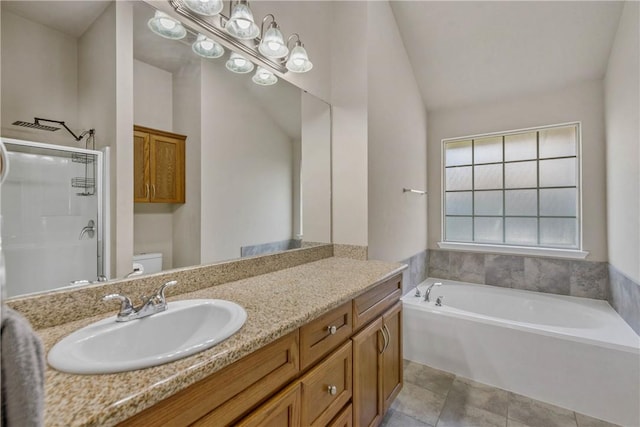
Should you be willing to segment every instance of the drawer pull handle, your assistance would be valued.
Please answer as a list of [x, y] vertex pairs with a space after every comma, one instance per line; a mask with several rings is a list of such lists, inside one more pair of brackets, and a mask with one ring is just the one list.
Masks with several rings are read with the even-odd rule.
[[334, 385], [329, 385], [328, 388], [328, 393], [333, 396], [337, 394], [337, 387]]
[[328, 326], [327, 328], [328, 332], [332, 335], [336, 334], [337, 330], [337, 327], [335, 326]]
[[388, 329], [386, 325], [383, 325], [383, 327], [381, 330], [383, 335], [384, 341], [384, 345], [382, 350], [381, 353], [384, 353], [388, 347], [390, 342], [390, 334]]

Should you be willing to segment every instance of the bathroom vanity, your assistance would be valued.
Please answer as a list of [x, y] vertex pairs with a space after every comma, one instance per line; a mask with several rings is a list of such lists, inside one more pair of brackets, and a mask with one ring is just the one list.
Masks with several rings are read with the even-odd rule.
[[[169, 295], [169, 311], [171, 301], [182, 299], [215, 298], [233, 301], [245, 308], [248, 318], [242, 329], [224, 342], [192, 356], [152, 368], [106, 375], [73, 375], [47, 368], [45, 425], [218, 425], [235, 424], [252, 426], [275, 425], [377, 425], [402, 386], [402, 350], [400, 298], [403, 264], [335, 257], [325, 248], [321, 247], [167, 273], [110, 285], [110, 290], [135, 294], [172, 276], [180, 282], [173, 290], [178, 291], [182, 285], [185, 293]], [[12, 304], [30, 318], [48, 349], [69, 333], [105, 317], [105, 313], [72, 320], [50, 327], [39, 325], [35, 301], [26, 299]], [[55, 307], [65, 307], [58, 301], [80, 300], [81, 296], [68, 292], [49, 295]], [[83, 298], [101, 295], [105, 288], [85, 288]], [[60, 318], [77, 314], [60, 312]]]

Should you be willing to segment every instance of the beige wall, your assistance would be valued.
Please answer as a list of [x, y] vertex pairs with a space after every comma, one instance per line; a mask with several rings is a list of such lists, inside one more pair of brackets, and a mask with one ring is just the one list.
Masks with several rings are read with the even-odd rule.
[[201, 132], [201, 70], [199, 64], [185, 66], [175, 73], [173, 77], [174, 111], [174, 131], [187, 136], [185, 151], [185, 176], [186, 180], [185, 195], [185, 204], [175, 206], [173, 218], [173, 267], [182, 267], [200, 264], [201, 226], [201, 159], [200, 138]]
[[96, 147], [111, 147], [109, 186], [110, 190], [111, 275], [117, 277], [131, 272], [131, 259], [133, 246], [132, 195], [132, 186], [125, 184], [132, 182], [132, 151], [130, 147], [132, 136], [132, 83], [132, 74], [122, 71], [133, 66], [129, 57], [132, 51], [131, 40], [130, 6], [125, 4], [111, 4], [82, 36], [79, 41], [79, 121], [86, 127], [96, 128]]
[[[11, 125], [16, 120], [33, 122], [34, 117], [39, 117], [63, 121], [75, 131], [79, 129], [78, 116], [78, 40], [75, 38], [7, 11], [3, 11], [1, 21], [2, 79], [2, 127], [1, 132], [3, 137], [22, 139], [39, 142], [71, 146], [78, 146], [72, 136], [63, 129], [54, 132], [30, 129]], [[50, 122], [42, 124], [56, 126]]]
[[[173, 75], [169, 72], [135, 59], [133, 65], [134, 111], [134, 124], [173, 132]], [[134, 212], [133, 219], [134, 229], [133, 248], [134, 254], [153, 252], [158, 252], [163, 254], [162, 269], [173, 269], [173, 206], [169, 204], [148, 204], [134, 203]]]
[[429, 248], [435, 249], [441, 238], [441, 139], [448, 138], [576, 121], [582, 121], [583, 229], [583, 249], [590, 252], [587, 259], [594, 261], [607, 261], [605, 163], [604, 95], [603, 81], [599, 80], [577, 84], [571, 87], [502, 102], [452, 110], [429, 112], [428, 153]]
[[134, 80], [134, 123], [138, 125], [169, 131], [173, 131], [173, 89], [172, 74], [169, 72], [138, 60], [134, 60], [133, 78]]
[[[230, 74], [221, 63], [202, 61], [202, 86], [201, 113], [202, 117], [201, 144], [201, 262], [206, 263], [240, 257], [240, 246], [252, 245], [290, 239], [292, 235], [292, 195], [293, 153], [291, 140], [256, 103], [247, 102], [246, 97], [237, 95], [244, 92], [247, 76]], [[257, 89], [269, 90], [269, 86]]]
[[639, 15], [640, 6], [638, 2], [626, 1], [610, 57], [605, 81], [606, 99], [606, 119], [607, 211], [609, 263], [636, 282], [640, 282], [640, 133], [639, 125], [640, 109], [640, 67], [639, 63], [640, 41]]
[[367, 152], [368, 147], [367, 110], [367, 51], [365, 42], [367, 33], [368, 7], [366, 2], [335, 2], [333, 6], [331, 24], [326, 27], [330, 32], [332, 52], [331, 63], [332, 143], [333, 213], [333, 243], [367, 246], [368, 242], [368, 197], [367, 182], [368, 173]]
[[301, 169], [302, 203], [302, 218], [303, 240], [317, 242], [331, 242], [331, 145], [330, 106], [314, 97], [302, 93], [302, 165]]
[[371, 2], [368, 7], [368, 145], [368, 224], [369, 254], [370, 258], [394, 261], [408, 258], [427, 249], [427, 197], [403, 192], [403, 187], [426, 190], [427, 157], [426, 148], [427, 117], [417, 83], [393, 16], [390, 6], [387, 2]]

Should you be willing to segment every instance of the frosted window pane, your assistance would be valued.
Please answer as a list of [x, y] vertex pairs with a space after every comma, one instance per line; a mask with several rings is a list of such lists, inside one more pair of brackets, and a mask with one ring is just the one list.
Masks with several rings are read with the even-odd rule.
[[502, 137], [492, 137], [490, 138], [475, 139], [474, 144], [474, 164], [487, 163], [500, 162], [503, 160], [502, 143]]
[[531, 162], [527, 162], [509, 163], [505, 164], [505, 188], [518, 188], [537, 187], [537, 164], [536, 160]]
[[474, 205], [475, 215], [502, 215], [503, 211], [503, 191], [479, 191], [474, 193], [475, 201]]
[[537, 245], [537, 218], [505, 218], [505, 242], [507, 243], [521, 245]]
[[462, 167], [446, 168], [446, 189], [451, 191], [456, 190], [472, 190], [472, 167]]
[[472, 215], [472, 192], [458, 192], [454, 193], [446, 193], [446, 215]]
[[540, 218], [540, 243], [543, 245], [565, 247], [577, 247], [577, 219], [553, 218]]
[[536, 159], [537, 158], [536, 137], [536, 132], [531, 132], [529, 133], [525, 133], [505, 136], [505, 161]]
[[467, 140], [468, 141], [449, 142], [445, 144], [445, 166], [466, 165], [472, 163], [472, 147], [471, 140]]
[[503, 178], [502, 174], [503, 164], [497, 165], [489, 165], [475, 166], [475, 189], [501, 189], [503, 186]]
[[475, 234], [474, 242], [503, 243], [503, 218], [474, 218]]
[[577, 190], [572, 188], [567, 189], [540, 189], [540, 216], [576, 216], [577, 198]]
[[576, 186], [576, 158], [569, 158], [567, 159], [541, 160], [540, 163], [540, 187], [566, 186]]
[[505, 203], [506, 215], [511, 216], [517, 216], [521, 215], [526, 216], [537, 216], [537, 190], [511, 190], [505, 192]]
[[472, 241], [472, 217], [446, 217], [446, 228], [445, 232], [446, 236], [446, 240], [451, 241]]
[[575, 126], [571, 126], [567, 127], [557, 128], [552, 129], [542, 130], [539, 133], [539, 142], [540, 158], [571, 156], [576, 155], [576, 132], [577, 130]]

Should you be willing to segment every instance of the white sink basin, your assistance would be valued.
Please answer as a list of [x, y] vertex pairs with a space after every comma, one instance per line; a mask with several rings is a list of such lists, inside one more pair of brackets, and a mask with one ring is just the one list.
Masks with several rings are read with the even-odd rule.
[[59, 341], [48, 353], [48, 362], [52, 367], [61, 371], [78, 374], [94, 374], [113, 373], [150, 367], [166, 363], [189, 356], [214, 346], [237, 332], [245, 323], [247, 315], [242, 307], [230, 301], [209, 299], [170, 301], [167, 310], [141, 319], [124, 322], [115, 322], [115, 316], [97, 322], [76, 331]]

